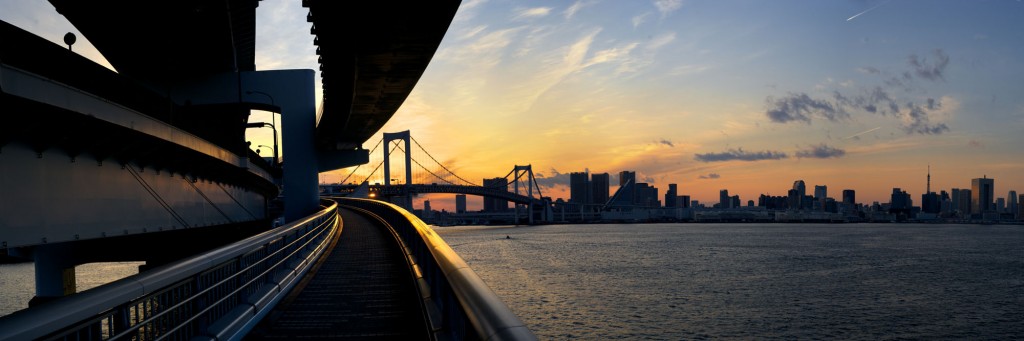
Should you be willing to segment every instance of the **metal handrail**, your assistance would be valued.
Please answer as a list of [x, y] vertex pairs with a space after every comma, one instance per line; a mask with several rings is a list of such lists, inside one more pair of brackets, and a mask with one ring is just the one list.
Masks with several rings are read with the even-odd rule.
[[[161, 339], [189, 339], [195, 336], [225, 335], [238, 337], [254, 326], [290, 289], [324, 250], [340, 221], [336, 202], [324, 201], [321, 211], [308, 217], [229, 245], [43, 305], [0, 317], [0, 340], [82, 338], [102, 340], [128, 338]], [[249, 259], [249, 255], [258, 255], [260, 259]]]
[[407, 211], [393, 204], [375, 200], [346, 198], [335, 198], [342, 207], [355, 208], [372, 213], [385, 222], [402, 241], [421, 290], [430, 323], [438, 339], [462, 340], [467, 339], [492, 340], [536, 340], [537, 338], [525, 325], [449, 245], [435, 232], [418, 218]]

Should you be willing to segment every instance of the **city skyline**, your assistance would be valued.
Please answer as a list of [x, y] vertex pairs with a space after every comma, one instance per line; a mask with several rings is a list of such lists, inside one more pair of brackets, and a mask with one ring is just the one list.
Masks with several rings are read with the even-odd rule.
[[[401, 109], [364, 147], [370, 149], [382, 133], [409, 130], [450, 168], [469, 180], [503, 176], [514, 164], [532, 164], [550, 196], [568, 198], [568, 174], [586, 170], [616, 176], [621, 170], [635, 170], [637, 179], [665, 190], [671, 182], [698, 201], [713, 202], [722, 188], [746, 201], [762, 194], [782, 195], [795, 179], [828, 187], [833, 197], [843, 189], [856, 189], [858, 202], [888, 201], [892, 188], [903, 188], [918, 202], [927, 185], [923, 177], [930, 164], [933, 189], [971, 188], [971, 178], [996, 178], [995, 197], [1005, 196], [1008, 190], [1024, 190], [1024, 165], [1020, 148], [1024, 143], [1024, 84], [1019, 81], [1024, 75], [1024, 23], [1017, 19], [1024, 9], [1020, 2], [908, 1], [645, 1], [641, 2], [565, 1], [464, 1], [431, 63]], [[257, 7], [257, 69], [318, 69], [305, 9], [295, 2], [266, 0]], [[29, 3], [0, 0], [3, 19], [62, 45], [63, 34], [74, 29], [46, 2]], [[105, 63], [81, 34], [73, 51]], [[271, 145], [268, 130], [253, 130], [253, 145]], [[454, 196], [433, 198], [433, 207], [454, 209]], [[346, 171], [323, 174], [324, 182], [337, 181]], [[470, 198], [470, 210], [482, 201]]]

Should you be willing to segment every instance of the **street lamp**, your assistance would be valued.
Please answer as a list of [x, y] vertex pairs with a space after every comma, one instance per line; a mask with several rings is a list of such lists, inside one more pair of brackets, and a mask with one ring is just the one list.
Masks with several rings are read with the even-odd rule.
[[255, 128], [268, 127], [272, 128], [274, 136], [273, 140], [274, 144], [273, 151], [274, 149], [273, 162], [273, 166], [277, 166], [278, 162], [278, 147], [277, 132], [276, 128], [273, 124], [264, 122], [252, 122], [245, 125], [246, 128]]

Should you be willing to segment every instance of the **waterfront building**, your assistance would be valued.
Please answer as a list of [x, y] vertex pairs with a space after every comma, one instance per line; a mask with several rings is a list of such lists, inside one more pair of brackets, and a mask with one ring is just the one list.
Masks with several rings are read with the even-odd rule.
[[590, 189], [589, 174], [582, 172], [572, 172], [570, 175], [570, 198], [568, 202], [578, 204], [587, 204], [591, 203], [590, 194]]
[[889, 208], [890, 213], [902, 213], [909, 214], [911, 210], [912, 206], [912, 202], [909, 194], [899, 188], [893, 188], [890, 201]]
[[635, 192], [636, 198], [635, 204], [644, 207], [661, 207], [657, 188], [650, 185], [646, 183], [637, 183]]
[[[484, 206], [483, 208], [485, 212], [502, 212], [508, 210], [508, 201], [489, 197], [484, 197]], [[484, 187], [491, 188], [503, 188], [506, 192], [508, 189], [508, 180], [505, 178], [495, 178], [491, 179], [484, 179], [483, 183]]]
[[824, 202], [827, 197], [827, 185], [815, 185], [814, 192], [814, 196], [815, 200], [820, 202]]
[[996, 198], [995, 207], [996, 212], [1001, 213], [1007, 212], [1006, 211], [1006, 203], [1005, 198], [999, 197], [1001, 198]]
[[730, 203], [729, 208], [737, 208], [741, 207], [741, 203], [740, 199], [738, 195], [735, 195], [730, 198]]
[[802, 196], [799, 191], [799, 190], [794, 188], [787, 191], [787, 208], [791, 210], [797, 210], [801, 209], [801, 204]]
[[803, 180], [795, 180], [792, 189], [797, 190], [801, 196], [806, 195], [806, 188], [805, 184]]
[[929, 213], [939, 213], [941, 208], [941, 204], [939, 195], [933, 191], [929, 193], [922, 194], [922, 204], [921, 208], [922, 212]]
[[424, 219], [429, 219], [433, 216], [432, 215], [431, 205], [429, 200], [424, 200], [423, 204], [423, 208], [422, 215]]
[[[972, 191], [969, 189], [959, 189], [959, 194], [954, 196], [958, 197], [958, 202], [956, 206], [956, 209], [961, 217], [969, 217], [972, 211], [972, 199], [973, 201]], [[954, 194], [958, 191], [954, 190]]]
[[610, 181], [610, 177], [608, 173], [595, 173], [591, 175], [591, 179], [590, 183], [591, 187], [592, 203], [597, 204], [605, 204], [609, 201]]
[[1024, 194], [1020, 194], [1018, 198], [1017, 213], [1017, 219], [1022, 220], [1024, 220]]
[[971, 213], [974, 214], [990, 213], [995, 211], [994, 202], [994, 179], [984, 177], [972, 179], [971, 198], [972, 200]]
[[842, 202], [845, 204], [851, 205], [855, 205], [856, 203], [856, 195], [855, 190], [851, 189], [844, 189], [842, 193]]
[[1010, 190], [1007, 197], [1008, 202], [1007, 203], [1007, 208], [1008, 212], [1015, 215], [1018, 209], [1017, 206], [1019, 205], [1018, 201], [1018, 197], [1016, 191]]
[[677, 184], [669, 184], [668, 189], [665, 194], [665, 199], [664, 203], [665, 207], [677, 207]]
[[678, 196], [677, 201], [678, 206], [676, 207], [688, 208], [692, 207], [691, 204], [690, 196], [688, 195], [680, 195], [682, 196]]
[[455, 199], [456, 213], [466, 213], [467, 209], [467, 198], [465, 194], [456, 194]]
[[636, 173], [633, 171], [621, 171], [619, 174], [619, 186], [617, 202], [627, 203], [630, 205], [634, 205], [637, 203], [636, 198]]
[[720, 196], [719, 207], [725, 209], [731, 208], [731, 199], [730, 197], [727, 189], [723, 189], [721, 190], [720, 191]]

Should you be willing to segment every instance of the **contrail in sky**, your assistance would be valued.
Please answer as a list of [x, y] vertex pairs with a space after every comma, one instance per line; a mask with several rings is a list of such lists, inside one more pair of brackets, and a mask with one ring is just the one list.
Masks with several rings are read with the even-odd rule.
[[847, 19], [846, 20], [846, 21], [850, 21], [862, 15], [879, 7], [888, 3], [890, 1], [886, 1], [859, 13], [854, 15]]
[[875, 128], [865, 131], [859, 133], [843, 138], [844, 139], [849, 139], [857, 137], [861, 135], [869, 133], [879, 129], [881, 129], [881, 127], [875, 127]]

